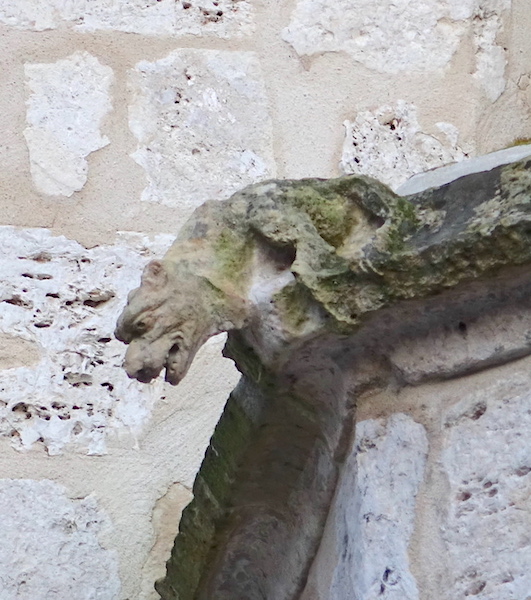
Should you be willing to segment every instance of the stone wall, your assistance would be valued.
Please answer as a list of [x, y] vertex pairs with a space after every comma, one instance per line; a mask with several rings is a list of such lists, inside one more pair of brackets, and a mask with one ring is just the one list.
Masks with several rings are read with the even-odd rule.
[[[330, 177], [345, 173], [369, 174], [396, 189], [414, 173], [505, 147], [531, 136], [530, 10], [525, 0], [423, 0], [373, 3], [362, 0], [203, 0], [131, 0], [0, 0], [0, 26], [3, 62], [0, 159], [3, 177], [0, 186], [0, 456], [3, 554], [0, 558], [1, 599], [96, 597], [111, 600], [153, 600], [153, 581], [162, 575], [177, 525], [213, 428], [239, 374], [220, 354], [221, 339], [212, 340], [202, 351], [184, 382], [176, 390], [160, 382], [146, 386], [128, 380], [120, 367], [125, 348], [112, 336], [115, 320], [148, 258], [162, 254], [193, 209], [208, 198], [223, 199], [246, 184], [269, 178]], [[372, 477], [369, 463], [360, 464], [356, 492], [366, 503], [393, 484], [387, 459], [409, 439], [404, 477], [396, 483], [403, 510], [391, 528], [374, 533], [390, 539], [403, 566], [375, 562], [356, 585], [392, 587], [398, 567], [410, 598], [438, 597], [424, 576], [440, 548], [449, 548], [464, 526], [472, 541], [478, 515], [484, 513], [500, 527], [518, 527], [519, 505], [496, 486], [515, 480], [516, 495], [525, 493], [526, 460], [509, 458], [491, 469], [492, 457], [485, 455], [483, 468], [451, 455], [474, 456], [494, 422], [502, 433], [510, 426], [496, 412], [505, 398], [514, 408], [514, 416], [525, 428], [523, 392], [516, 390], [522, 374], [504, 376], [514, 394], [478, 374], [488, 410], [480, 419], [462, 418], [477, 401], [473, 390], [444, 405], [446, 451], [426, 447], [431, 422], [404, 408], [358, 417], [358, 435], [371, 440], [368, 462], [387, 465], [379, 478]], [[422, 550], [431, 530], [415, 528], [414, 494], [436, 463], [444, 472], [447, 497], [463, 496], [445, 515], [445, 533], [425, 556]], [[470, 565], [450, 553], [439, 578], [454, 576], [456, 594], [486, 594], [470, 542]], [[513, 597], [525, 598], [511, 567], [527, 546], [517, 536], [508, 544], [496, 538], [507, 558], [482, 562], [481, 569], [494, 569], [500, 586], [511, 579]], [[350, 563], [341, 560], [331, 574], [333, 590], [319, 591], [318, 599], [339, 598]], [[337, 519], [346, 519], [348, 509], [348, 480], [338, 492]], [[434, 501], [419, 507], [427, 524], [439, 505]], [[451, 392], [426, 387], [426, 399]], [[414, 549], [415, 565], [408, 567], [406, 546]], [[441, 483], [434, 482], [427, 499], [441, 493]], [[378, 539], [363, 538], [368, 553]]]
[[[358, 399], [357, 422], [353, 444], [337, 490], [320, 548], [314, 560], [302, 600], [341, 600], [345, 598], [423, 599], [432, 598], [443, 600], [470, 597], [486, 600], [502, 598], [528, 598], [531, 581], [526, 565], [531, 548], [529, 534], [529, 495], [531, 488], [531, 453], [529, 445], [529, 357], [478, 373], [445, 381], [428, 381], [400, 389], [367, 394]], [[493, 335], [487, 324], [474, 324], [470, 337]], [[446, 348], [454, 350], [467, 345], [466, 336], [445, 341]], [[473, 351], [468, 353], [468, 367], [472, 369], [477, 357]], [[519, 325], [527, 330], [530, 312]], [[432, 366], [446, 362], [440, 353]]]

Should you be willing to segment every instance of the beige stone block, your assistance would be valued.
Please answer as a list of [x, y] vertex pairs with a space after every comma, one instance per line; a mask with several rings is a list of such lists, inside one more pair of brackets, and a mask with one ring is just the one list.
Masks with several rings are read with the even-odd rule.
[[[0, 333], [0, 369], [10, 369], [22, 366], [29, 366], [39, 362], [41, 355], [39, 346], [35, 343], [16, 336]], [[1, 301], [17, 305], [24, 300], [19, 297], [15, 296]]]
[[158, 600], [159, 596], [156, 592], [154, 586], [155, 581], [165, 576], [166, 572], [165, 565], [170, 556], [178, 529], [182, 511], [193, 498], [191, 491], [179, 483], [173, 483], [162, 497], [158, 499], [153, 511], [152, 522], [155, 535], [155, 540], [142, 570], [142, 598], [146, 600]]

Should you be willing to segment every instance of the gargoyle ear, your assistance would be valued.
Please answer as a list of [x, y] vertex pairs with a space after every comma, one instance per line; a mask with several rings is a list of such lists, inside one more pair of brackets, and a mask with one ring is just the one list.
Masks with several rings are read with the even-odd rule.
[[147, 264], [143, 272], [141, 280], [141, 285], [153, 289], [159, 289], [165, 286], [168, 280], [168, 275], [164, 265], [160, 260], [153, 260]]

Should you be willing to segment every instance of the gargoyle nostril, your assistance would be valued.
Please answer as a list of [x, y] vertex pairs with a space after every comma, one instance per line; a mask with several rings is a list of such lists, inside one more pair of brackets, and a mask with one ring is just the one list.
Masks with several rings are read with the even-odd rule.
[[170, 355], [175, 353], [179, 352], [180, 348], [179, 344], [177, 343], [176, 343], [170, 348], [169, 353]]

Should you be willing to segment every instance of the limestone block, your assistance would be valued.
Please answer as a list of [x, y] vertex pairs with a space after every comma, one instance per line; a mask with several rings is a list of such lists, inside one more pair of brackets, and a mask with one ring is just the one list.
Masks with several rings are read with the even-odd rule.
[[446, 587], [452, 592], [444, 598], [461, 598], [472, 596], [478, 600], [498, 600], [502, 598], [528, 599], [531, 588], [531, 573], [528, 566], [531, 553], [530, 522], [531, 472], [531, 447], [529, 443], [531, 426], [529, 374], [523, 369], [505, 378], [501, 377], [465, 394], [463, 398], [447, 412], [444, 421], [444, 448], [442, 459], [449, 483], [448, 507], [442, 513], [441, 533], [446, 544], [447, 570], [451, 578]]
[[393, 105], [385, 105], [373, 111], [361, 111], [353, 121], [345, 121], [346, 134], [341, 162], [341, 168], [344, 173], [369, 175], [385, 183], [395, 190], [408, 179], [414, 175], [446, 164], [461, 160], [466, 156], [457, 144], [458, 132], [454, 126], [448, 123], [436, 123], [440, 133], [437, 137], [422, 131], [418, 121], [416, 107], [404, 101], [398, 101]]
[[423, 478], [428, 446], [426, 432], [422, 426], [404, 414], [395, 414], [386, 422], [369, 420], [358, 423], [356, 427], [355, 450], [345, 469], [347, 482], [341, 486], [340, 496], [343, 510], [339, 511], [337, 523], [339, 531], [346, 534], [346, 540], [338, 536], [344, 558], [341, 562], [334, 578], [331, 600], [342, 600], [349, 597], [412, 600], [419, 598], [416, 583], [409, 569], [408, 546], [414, 528], [416, 494]]
[[357, 61], [372, 69], [386, 73], [395, 73], [401, 71], [424, 71], [440, 69], [449, 62], [466, 32], [473, 30], [477, 56], [477, 75], [491, 100], [495, 100], [504, 86], [503, 75], [505, 64], [504, 51], [496, 42], [496, 36], [501, 28], [500, 14], [511, 6], [511, 0], [466, 0], [462, 2], [455, 0], [388, 0], [376, 3], [366, 0], [298, 0], [289, 25], [283, 32], [283, 39], [291, 44], [300, 55], [310, 55], [325, 52], [346, 51]]
[[160, 394], [161, 382], [147, 387], [127, 379], [120, 368], [123, 358], [123, 346], [113, 338], [114, 323], [133, 281], [138, 278], [143, 265], [153, 253], [159, 253], [170, 243], [166, 236], [160, 236], [152, 242], [141, 235], [125, 235], [113, 246], [96, 247], [89, 250], [66, 238], [52, 236], [49, 231], [36, 229], [20, 230], [4, 226], [0, 231], [0, 269], [3, 276], [0, 285], [0, 333], [20, 338], [28, 344], [39, 345], [40, 359], [34, 366], [14, 364], [0, 371], [0, 435], [11, 437], [15, 448], [28, 448], [38, 441], [42, 442], [50, 454], [58, 454], [67, 444], [92, 454], [104, 454], [108, 433], [128, 431], [136, 435], [149, 417], [153, 403]]
[[214, 35], [221, 38], [238, 37], [249, 34], [254, 30], [251, 5], [247, 0], [185, 0], [177, 2], [173, 0], [104, 0], [0, 0], [0, 21], [14, 27], [39, 31], [56, 28], [68, 24], [78, 31], [91, 32], [102, 30], [111, 30], [150, 35]]
[[175, 34], [180, 35], [192, 34], [197, 35], [215, 35], [222, 38], [239, 37], [251, 34], [255, 29], [253, 17], [252, 3], [247, 0], [183, 0], [174, 4], [176, 13]]
[[309, 55], [324, 52], [346, 51], [355, 59], [369, 68], [388, 73], [413, 70], [431, 70], [441, 68], [448, 63], [455, 51], [466, 26], [464, 20], [471, 16], [475, 2], [471, 0], [465, 2], [433, 0], [396, 1], [388, 0], [376, 3], [365, 0], [299, 0], [292, 15], [290, 25], [283, 31], [283, 38], [293, 46], [300, 55]]
[[45, 194], [69, 196], [83, 187], [87, 179], [88, 166], [86, 156], [110, 143], [108, 138], [100, 134], [100, 125], [111, 108], [109, 92], [113, 77], [112, 69], [99, 63], [97, 59], [86, 52], [77, 52], [68, 58], [49, 64], [26, 64], [25, 71], [28, 86], [32, 92], [27, 103], [27, 127], [24, 132], [30, 155], [30, 164], [32, 179], [37, 189]]
[[110, 0], [77, 0], [73, 2], [66, 2], [62, 0], [60, 4], [60, 12], [62, 19], [73, 21], [76, 30], [92, 32], [99, 30], [115, 30], [135, 33], [148, 34], [169, 35], [173, 32], [175, 24], [175, 7], [176, 3], [171, 0], [130, 0], [123, 2]]
[[139, 63], [131, 74], [130, 83], [134, 96], [129, 118], [130, 126], [139, 143], [139, 148], [132, 156], [146, 171], [148, 185], [141, 198], [189, 211], [208, 199], [219, 199], [227, 197], [245, 185], [274, 175], [271, 125], [267, 107], [267, 100], [258, 62], [253, 53], [186, 49], [176, 51], [164, 58], [152, 63], [145, 61]]
[[56, 14], [56, 2], [45, 0], [0, 0], [0, 22], [21, 29], [29, 29], [37, 31], [41, 31], [57, 27]]
[[4, 600], [14, 599], [21, 600], [81, 598], [104, 600], [118, 600], [120, 591], [116, 553], [103, 548], [98, 538], [103, 529], [110, 526], [107, 518], [98, 507], [94, 497], [69, 500], [65, 488], [51, 481], [0, 479], [0, 537], [2, 541], [0, 548], [0, 597]]
[[[416, 496], [424, 475], [428, 446], [425, 428], [404, 414], [394, 414], [387, 420], [367, 420], [357, 423], [354, 448], [344, 467], [330, 516], [326, 526], [322, 544], [311, 572], [302, 600], [344, 600], [348, 598], [396, 600], [417, 600], [419, 596], [416, 582], [409, 567], [408, 546], [414, 529]], [[335, 564], [331, 564], [331, 556], [337, 556]]]

